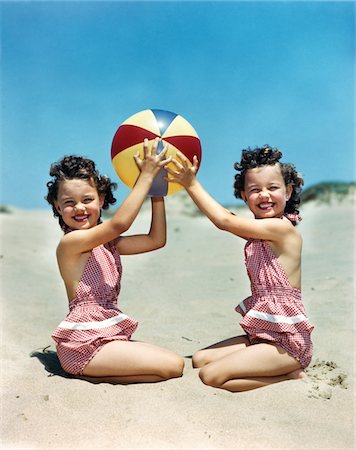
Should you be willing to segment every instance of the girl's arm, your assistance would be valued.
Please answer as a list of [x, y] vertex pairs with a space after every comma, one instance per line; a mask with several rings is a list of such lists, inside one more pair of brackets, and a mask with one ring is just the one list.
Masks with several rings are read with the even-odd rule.
[[171, 158], [164, 159], [167, 151], [167, 146], [158, 156], [156, 153], [159, 140], [158, 137], [154, 142], [151, 149], [149, 149], [147, 138], [144, 142], [144, 160], [139, 159], [138, 152], [134, 158], [140, 170], [140, 174], [134, 187], [128, 196], [117, 210], [113, 217], [103, 223], [86, 230], [70, 233], [63, 237], [59, 245], [58, 252], [65, 254], [77, 254], [84, 253], [102, 244], [104, 244], [115, 239], [123, 233], [128, 230], [137, 216], [148, 193], [155, 177], [163, 166], [170, 162]]
[[149, 233], [144, 235], [122, 236], [116, 240], [116, 247], [121, 255], [125, 255], [143, 253], [158, 249], [164, 246], [166, 242], [166, 220], [164, 199], [161, 196], [156, 198], [151, 198], [152, 212], [151, 224]]
[[278, 241], [286, 233], [294, 232], [294, 227], [290, 222], [274, 218], [266, 220], [258, 220], [244, 217], [232, 214], [214, 199], [201, 185], [198, 181], [195, 176], [198, 166], [198, 161], [195, 155], [193, 159], [193, 164], [190, 168], [187, 158], [181, 153], [177, 151], [177, 155], [182, 162], [172, 159], [177, 169], [175, 172], [168, 167], [164, 167], [170, 175], [169, 181], [173, 182], [177, 182], [183, 186], [197, 206], [214, 224], [218, 228], [246, 239], [260, 239], [272, 241]]

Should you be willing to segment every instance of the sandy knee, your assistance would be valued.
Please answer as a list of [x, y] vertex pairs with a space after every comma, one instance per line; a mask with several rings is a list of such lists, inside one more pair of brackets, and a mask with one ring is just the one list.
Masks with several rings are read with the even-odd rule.
[[206, 385], [214, 387], [220, 387], [222, 383], [218, 376], [212, 368], [207, 365], [203, 367], [202, 367], [199, 372], [199, 376], [202, 382]]
[[181, 377], [183, 374], [183, 372], [185, 364], [183, 358], [177, 356], [174, 366], [174, 372], [176, 377]]
[[199, 368], [204, 366], [207, 362], [203, 351], [200, 350], [193, 354], [192, 359], [192, 366], [195, 368]]
[[164, 378], [177, 378], [182, 376], [183, 374], [184, 365], [185, 365], [183, 358], [177, 355], [173, 355], [175, 356], [172, 356], [167, 364], [164, 369], [162, 374]]

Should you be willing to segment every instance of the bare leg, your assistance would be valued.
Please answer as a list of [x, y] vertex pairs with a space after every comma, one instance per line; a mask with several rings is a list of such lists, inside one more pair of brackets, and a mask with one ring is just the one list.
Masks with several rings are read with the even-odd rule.
[[217, 343], [210, 346], [204, 349], [198, 351], [193, 355], [192, 362], [194, 368], [200, 368], [209, 363], [217, 360], [221, 358], [237, 351], [245, 348], [250, 345], [249, 341], [247, 336], [236, 336]]
[[147, 343], [132, 341], [113, 341], [104, 345], [87, 365], [84, 369], [82, 378], [97, 382], [126, 383], [153, 382], [161, 381], [182, 376], [184, 362], [181, 357], [170, 351]]
[[244, 391], [254, 389], [290, 379], [295, 379], [303, 377], [303, 372], [298, 361], [281, 348], [272, 344], [260, 343], [237, 350], [203, 366], [200, 370], [199, 375], [201, 379], [205, 384], [234, 392]]

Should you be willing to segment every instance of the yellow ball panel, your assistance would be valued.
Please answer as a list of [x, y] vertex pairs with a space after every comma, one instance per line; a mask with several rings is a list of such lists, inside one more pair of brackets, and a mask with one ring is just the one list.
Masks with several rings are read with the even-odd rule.
[[[168, 185], [168, 190], [167, 195], [172, 195], [179, 191], [183, 189], [183, 188], [184, 187], [177, 183], [173, 182], [169, 182]], [[176, 159], [180, 162], [179, 158], [177, 158], [176, 153], [178, 150], [176, 147], [171, 144], [169, 144], [166, 156], [167, 159], [170, 155], [171, 156]], [[176, 171], [176, 165], [175, 167], [174, 163], [170, 163], [169, 162], [168, 167], [174, 171], [175, 169]], [[190, 168], [192, 165], [190, 161], [188, 159], [188, 164]], [[169, 174], [167, 174], [169, 178], [173, 177]]]
[[146, 110], [139, 112], [128, 118], [122, 125], [134, 125], [143, 128], [152, 132], [159, 136], [160, 135], [160, 131], [158, 126], [157, 121], [155, 116], [151, 110]]
[[168, 184], [168, 188], [167, 195], [172, 195], [176, 193], [177, 192], [181, 191], [183, 188], [184, 187], [178, 184], [179, 183], [169, 182]]
[[120, 178], [128, 187], [133, 188], [134, 185], [138, 177], [140, 172], [138, 168], [134, 159], [134, 155], [139, 151], [140, 153], [140, 157], [143, 158], [143, 152], [142, 143], [130, 147], [119, 153], [113, 158], [112, 163], [116, 172]]
[[163, 133], [162, 138], [166, 137], [175, 136], [193, 136], [198, 138], [198, 136], [195, 130], [189, 122], [182, 117], [183, 116], [178, 115], [172, 122], [168, 127], [164, 134]]

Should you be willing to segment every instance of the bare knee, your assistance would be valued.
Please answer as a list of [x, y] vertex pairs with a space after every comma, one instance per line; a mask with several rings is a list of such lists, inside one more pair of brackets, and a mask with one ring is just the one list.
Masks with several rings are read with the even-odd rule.
[[201, 368], [199, 372], [199, 376], [202, 382], [206, 385], [213, 387], [219, 388], [223, 385], [222, 384], [221, 376], [218, 375], [215, 370], [211, 370], [213, 369], [208, 365], [206, 365]]
[[200, 368], [204, 366], [204, 365], [208, 363], [204, 350], [200, 350], [193, 354], [192, 359], [192, 366], [195, 368]]
[[184, 363], [184, 359], [177, 355], [173, 355], [169, 360], [165, 366], [162, 370], [162, 374], [161, 375], [163, 379], [177, 378], [181, 377], [183, 375]]

